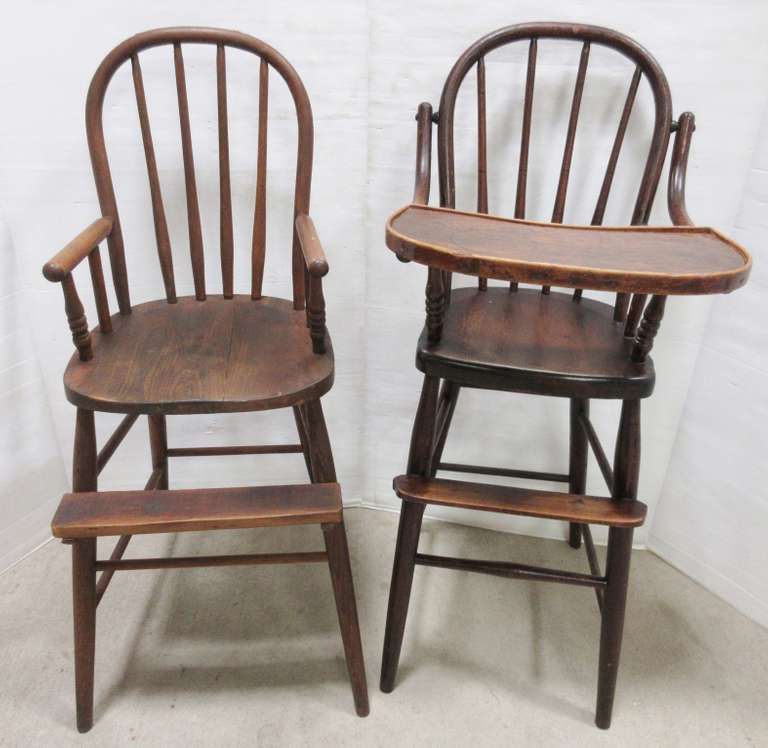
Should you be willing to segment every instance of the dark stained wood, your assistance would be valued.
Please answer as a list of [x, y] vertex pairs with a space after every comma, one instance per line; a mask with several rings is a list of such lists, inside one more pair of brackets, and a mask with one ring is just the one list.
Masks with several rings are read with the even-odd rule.
[[224, 298], [231, 298], [233, 294], [233, 230], [228, 127], [226, 61], [224, 44], [219, 44], [217, 48], [217, 98], [219, 153], [220, 218], [220, 245], [223, 291]]
[[53, 537], [64, 538], [98, 537], [114, 535], [180, 532], [277, 526], [293, 524], [315, 524], [341, 522], [341, 492], [337, 483], [318, 483], [313, 485], [265, 486], [240, 488], [91, 492], [64, 495], [52, 523]]
[[408, 475], [402, 475], [394, 478], [393, 489], [401, 499], [437, 505], [576, 522], [622, 527], [636, 527], [643, 524], [646, 512], [646, 506], [638, 501], [622, 502], [598, 497], [537, 490]]
[[690, 226], [694, 223], [688, 214], [685, 203], [685, 186], [687, 167], [692, 135], [695, 129], [695, 116], [690, 112], [684, 112], [677, 121], [677, 128], [671, 160], [668, 187], [668, 208], [671, 219], [674, 225], [683, 226]]
[[611, 491], [613, 486], [613, 473], [610, 461], [608, 459], [593, 425], [586, 412], [582, 411], [578, 416], [578, 420], [583, 431], [592, 450], [601, 472], [609, 491]]
[[605, 580], [581, 573], [562, 570], [556, 570], [516, 563], [493, 561], [474, 560], [426, 554], [416, 554], [416, 563], [420, 565], [479, 573], [506, 578], [521, 579], [529, 581], [546, 581], [601, 589], [606, 586]]
[[630, 360], [633, 341], [624, 337], [622, 326], [613, 321], [611, 305], [585, 298], [575, 304], [568, 294], [554, 292], [546, 297], [532, 289], [520, 289], [515, 295], [498, 286], [480, 294], [474, 287], [454, 289], [451, 303], [445, 311], [441, 339], [431, 344], [426, 327], [417, 347], [417, 367], [424, 372], [461, 384], [537, 394], [582, 398], [645, 397], [651, 394], [655, 380], [653, 365], [650, 359], [641, 365]]
[[102, 449], [98, 452], [97, 461], [97, 470], [99, 474], [106, 465], [129, 431], [138, 418], [138, 414], [130, 414], [124, 417], [113, 433], [109, 438]]
[[729, 292], [745, 284], [751, 269], [751, 259], [746, 250], [713, 229], [696, 227], [634, 227], [569, 226], [508, 219], [433, 207], [410, 205], [396, 212], [387, 222], [386, 236], [387, 246], [400, 256], [447, 271], [527, 282], [601, 290], [669, 294], [705, 294]]
[[[588, 454], [588, 443], [586, 435], [580, 421], [581, 417], [588, 417], [589, 411], [589, 400], [573, 398], [570, 401], [569, 460], [569, 494], [586, 494], [586, 489]], [[574, 549], [581, 546], [581, 533], [580, 524], [571, 522], [569, 528], [569, 543]]]
[[343, 523], [322, 525], [330, 574], [333, 588], [349, 677], [351, 682], [356, 712], [362, 718], [369, 714], [369, 704], [365, 669], [347, 540]]
[[515, 210], [515, 218], [525, 218], [529, 153], [536, 65], [537, 51], [537, 41], [535, 37], [530, 40], [529, 47], [522, 126], [520, 154], [518, 170]]
[[642, 68], [637, 66], [633, 75], [622, 112], [617, 132], [613, 144], [591, 223], [596, 226], [602, 224], [609, 194], [615, 175], [616, 168], [639, 85], [642, 75]]
[[94, 358], [86, 367], [73, 357], [65, 374], [65, 392], [72, 403], [108, 412], [181, 414], [190, 413], [238, 412], [288, 406], [324, 394], [333, 382], [333, 361], [332, 350], [321, 356], [313, 354], [303, 312], [293, 310], [289, 301], [268, 297], [256, 301], [239, 294], [230, 300], [211, 295], [204, 305], [191, 297], [181, 297], [174, 306], [158, 300], [134, 307], [132, 315], [113, 317], [114, 332], [109, 335], [92, 332]]
[[93, 287], [98, 320], [101, 331], [105, 333], [111, 332], [111, 319], [102, 265], [98, 245], [88, 256], [89, 268]]
[[167, 432], [166, 419], [165, 414], [150, 414], [148, 417], [148, 429], [153, 472], [160, 471], [161, 477], [157, 484], [158, 489], [168, 489], [169, 485], [168, 457]]
[[66, 275], [61, 283], [65, 304], [65, 311], [72, 336], [73, 342], [77, 350], [77, 358], [82, 362], [90, 361], [93, 357], [91, 336], [88, 330], [88, 325], [83, 306], [76, 289], [72, 275]]
[[586, 40], [582, 46], [582, 50], [572, 102], [560, 174], [552, 218], [552, 223], [562, 223], [563, 219], [577, 126], [588, 62], [590, 49], [590, 43]]
[[212, 456], [235, 455], [274, 454], [298, 453], [302, 451], [302, 445], [286, 444], [288, 445], [264, 445], [242, 446], [208, 447], [174, 448], [167, 450], [167, 457], [173, 457]]
[[257, 179], [252, 248], [252, 299], [261, 299], [265, 259], [266, 245], [266, 180], [268, 94], [268, 65], [263, 58], [260, 65], [259, 95]]
[[296, 553], [250, 554], [235, 554], [215, 556], [202, 556], [134, 559], [120, 560], [96, 561], [96, 570], [104, 570], [104, 573], [127, 570], [144, 570], [178, 568], [193, 568], [250, 565], [265, 565], [324, 562], [328, 560], [327, 552], [300, 552]]
[[187, 92], [183, 56], [180, 43], [174, 43], [173, 49], [181, 133], [181, 138], [186, 191], [189, 242], [196, 299], [201, 300], [206, 299], [205, 282], [205, 273], [201, 222], [197, 190]]
[[72, 544], [72, 572], [75, 676], [77, 724], [78, 732], [85, 733], [92, 727], [93, 721], [94, 669], [95, 655], [96, 597], [96, 570], [95, 566], [96, 546], [96, 539], [79, 539]]
[[469, 464], [445, 462], [433, 462], [433, 468], [442, 471], [486, 475], [493, 475], [507, 477], [516, 477], [528, 480], [539, 480], [549, 482], [569, 482], [570, 478], [569, 474], [547, 472], [473, 465]]
[[[102, 572], [99, 576], [96, 586], [96, 606], [98, 607], [114, 575], [114, 569], [110, 569]], [[132, 535], [121, 535], [118, 539], [110, 556], [110, 561], [116, 561], [121, 559], [130, 542]]]
[[636, 362], [643, 362], [647, 357], [653, 345], [653, 340], [658, 332], [663, 315], [666, 301], [666, 296], [660, 295], [654, 295], [645, 308], [645, 311], [637, 333], [635, 342], [632, 353], [632, 360]]
[[166, 296], [169, 303], [176, 303], [176, 294], [171, 247], [159, 178], [147, 107], [142, 74], [138, 54], [132, 54], [131, 59], [134, 86], [147, 168], [157, 247]]
[[[477, 198], [477, 212], [482, 213], [488, 213], [488, 207], [487, 147], [486, 102], [485, 61], [481, 57], [477, 64], [478, 130], [478, 175]], [[487, 278], [479, 277], [479, 288], [484, 291], [487, 287]]]
[[431, 178], [432, 119], [433, 114], [432, 107], [429, 103], [423, 102], [419, 105], [416, 116], [417, 126], [417, 147], [413, 203], [426, 205], [429, 201]]

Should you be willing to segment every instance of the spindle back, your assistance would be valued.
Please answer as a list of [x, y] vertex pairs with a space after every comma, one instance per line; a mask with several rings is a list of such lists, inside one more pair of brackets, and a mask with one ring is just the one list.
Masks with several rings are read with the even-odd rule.
[[[488, 171], [486, 107], [486, 55], [499, 47], [516, 42], [528, 42], [527, 71], [523, 97], [521, 140], [516, 180], [517, 184], [514, 212], [514, 218], [525, 218], [533, 105], [539, 40], [565, 40], [582, 44], [565, 137], [563, 154], [551, 218], [552, 222], [560, 224], [563, 220], [583, 91], [588, 71], [590, 50], [594, 44], [607, 47], [629, 59], [635, 66], [606, 166], [591, 221], [594, 226], [602, 224], [620, 153], [641, 79], [646, 78], [652, 92], [655, 110], [649, 148], [629, 224], [647, 224], [663, 167], [672, 127], [672, 109], [670, 91], [664, 74], [657, 62], [643, 47], [621, 33], [601, 27], [563, 23], [528, 23], [502, 28], [479, 39], [462, 54], [449, 73], [441, 96], [438, 119], [438, 151], [440, 202], [441, 207], [456, 207], [456, 187], [454, 145], [454, 117], [458, 92], [468, 73], [475, 67], [477, 78], [477, 211], [488, 213]], [[626, 294], [617, 294], [615, 319], [624, 320], [630, 300]], [[485, 288], [486, 280], [480, 279], [480, 286]], [[543, 292], [548, 293], [550, 288], [545, 286]]]
[[[265, 256], [266, 227], [267, 111], [270, 67], [279, 74], [287, 86], [294, 102], [298, 126], [296, 172], [293, 216], [309, 212], [313, 148], [313, 121], [310, 103], [302, 81], [290, 63], [268, 44], [240, 32], [208, 28], [179, 27], [151, 30], [132, 37], [114, 48], [102, 62], [91, 81], [86, 102], [86, 129], [94, 176], [102, 214], [113, 220], [113, 228], [107, 240], [113, 279], [120, 312], [127, 315], [131, 308], [123, 237], [104, 136], [103, 117], [105, 93], [114, 74], [123, 64], [130, 61], [150, 190], [157, 248], [167, 301], [172, 304], [177, 300], [170, 241], [148, 113], [139, 53], [153, 47], [168, 46], [172, 51], [172, 63], [176, 84], [181, 135], [181, 150], [185, 179], [189, 245], [196, 299], [206, 299], [203, 239], [192, 140], [183, 51], [185, 44], [208, 44], [216, 47], [216, 85], [218, 124], [220, 249], [223, 293], [225, 297], [233, 297], [233, 238], [226, 72], [226, 48], [234, 48], [260, 57], [259, 79], [258, 150], [252, 250], [251, 297], [261, 298]], [[305, 270], [294, 227], [292, 254], [293, 301], [295, 309], [303, 309], [305, 300]]]

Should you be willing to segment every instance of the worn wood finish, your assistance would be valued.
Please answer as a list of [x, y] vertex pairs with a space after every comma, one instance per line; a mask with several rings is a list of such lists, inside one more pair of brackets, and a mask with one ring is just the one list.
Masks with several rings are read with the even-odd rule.
[[233, 297], [233, 229], [230, 166], [227, 102], [226, 54], [224, 45], [220, 43], [217, 47], [217, 96], [219, 161], [220, 214], [219, 218], [220, 236], [220, 245], [223, 291], [224, 298], [229, 298]]
[[419, 105], [416, 116], [417, 126], [417, 147], [413, 203], [427, 205], [429, 198], [431, 179], [432, 120], [433, 114], [431, 104], [424, 102]]
[[248, 296], [238, 295], [230, 300], [211, 295], [204, 304], [191, 297], [181, 297], [174, 306], [158, 300], [137, 306], [129, 316], [115, 315], [113, 334], [92, 333], [94, 357], [86, 366], [73, 356], [64, 377], [66, 395], [73, 404], [108, 412], [181, 414], [190, 413], [239, 412], [284, 407], [324, 394], [332, 386], [334, 369], [331, 343], [326, 337], [326, 355], [313, 354], [308, 338], [304, 313], [293, 309], [289, 301], [268, 297], [255, 302]]
[[612, 306], [586, 298], [575, 304], [570, 295], [554, 292], [545, 297], [532, 289], [521, 289], [512, 295], [504, 288], [490, 288], [481, 294], [473, 287], [454, 289], [451, 303], [445, 311], [439, 343], [430, 343], [428, 327], [423, 333], [417, 348], [417, 367], [424, 372], [463, 385], [564, 397], [609, 398], [630, 396], [647, 397], [653, 390], [655, 379], [652, 359], [637, 364], [630, 359], [633, 341], [624, 337], [622, 326], [613, 321]]
[[626, 227], [572, 226], [508, 219], [427, 206], [409, 205], [397, 211], [387, 222], [386, 245], [400, 257], [446, 271], [533, 283], [545, 283], [573, 288], [657, 294], [700, 294], [727, 293], [745, 284], [751, 269], [751, 257], [747, 251], [714, 229], [695, 227]]
[[138, 54], [132, 54], [131, 59], [132, 71], [139, 118], [148, 176], [155, 231], [156, 241], [162, 276], [168, 302], [175, 303], [176, 299], [175, 281], [170, 240], [158, 172], [148, 112], [141, 68]]
[[512, 487], [407, 475], [401, 475], [394, 479], [393, 486], [395, 493], [403, 500], [437, 505], [576, 522], [622, 527], [636, 527], [643, 524], [646, 512], [646, 506], [639, 501], [621, 502], [599, 497]]
[[65, 494], [52, 522], [53, 537], [68, 538], [97, 537], [115, 535], [181, 532], [341, 522], [341, 493], [337, 483], [320, 483], [311, 485], [267, 486], [239, 488], [93, 492]]
[[[633, 40], [608, 29], [578, 24], [538, 23], [506, 27], [483, 37], [465, 51], [450, 72], [440, 100], [437, 141], [441, 208], [429, 208], [429, 105], [421, 104], [418, 117], [416, 189], [413, 204], [396, 212], [387, 223], [386, 242], [401, 261], [428, 265], [427, 320], [418, 344], [416, 364], [426, 376], [411, 438], [408, 474], [395, 479], [395, 492], [404, 499], [397, 538], [384, 643], [381, 689], [389, 693], [395, 684], [415, 564], [515, 578], [558, 582], [594, 588], [602, 618], [596, 725], [605, 728], [610, 724], [624, 617], [633, 528], [641, 524], [646, 511], [637, 500], [640, 399], [651, 395], [655, 376], [649, 355], [668, 295], [730, 292], [746, 282], [752, 261], [744, 250], [712, 230], [693, 228], [685, 206], [685, 178], [694, 120], [689, 112], [673, 123], [668, 83], [655, 60]], [[570, 398], [570, 451], [567, 475], [443, 462], [441, 457], [461, 386]], [[569, 542], [575, 548], [583, 542], [591, 574], [417, 553], [423, 509], [428, 504], [522, 514], [569, 522]], [[590, 49], [605, 45], [629, 59], [634, 68], [589, 226], [562, 226]], [[581, 49], [551, 224], [525, 221], [533, 95], [539, 39], [578, 41]], [[492, 50], [516, 41], [529, 43], [514, 221], [486, 215], [488, 154], [486, 69]], [[654, 99], [650, 144], [628, 228], [601, 228], [640, 84], [647, 83]], [[477, 213], [455, 212], [454, 109], [460, 86], [473, 69], [477, 70], [478, 142]], [[590, 398], [622, 399], [622, 415], [612, 468], [588, 417]], [[442, 470], [568, 482], [568, 494], [434, 478]], [[668, 207], [674, 228], [646, 228], [672, 132], [676, 130], [668, 188]], [[592, 446], [612, 498], [585, 497], [588, 449]], [[609, 548], [605, 576], [601, 574], [589, 522], [609, 525]], [[487, 278], [519, 282], [542, 284], [544, 291], [488, 288]], [[582, 297], [582, 289], [615, 291], [617, 295], [613, 307]], [[479, 277], [481, 288], [450, 288], [454, 272]], [[576, 289], [573, 295], [548, 293], [550, 284]]]
[[[582, 416], [588, 417], [589, 411], [589, 400], [573, 398], [570, 401], [569, 462], [569, 493], [573, 495], [586, 494], [586, 488], [588, 456], [588, 442], [580, 420]], [[579, 548], [581, 544], [581, 531], [579, 523], [571, 522], [569, 528], [569, 544], [574, 548]]]
[[194, 162], [184, 62], [181, 44], [177, 42], [173, 46], [174, 61], [181, 134], [181, 139], [185, 179], [189, 242], [196, 299], [201, 300], [206, 299], [204, 256], [203, 251], [202, 230]]
[[260, 66], [259, 91], [258, 148], [256, 194], [254, 213], [254, 222], [252, 244], [252, 299], [261, 299], [266, 249], [266, 180], [268, 93], [269, 80], [268, 76], [269, 66], [263, 58]]
[[[312, 112], [307, 93], [296, 71], [276, 50], [261, 41], [235, 31], [185, 27], [150, 30], [126, 40], [106, 56], [91, 81], [86, 104], [86, 133], [102, 216], [46, 263], [43, 272], [49, 280], [62, 283], [66, 311], [77, 351], [65, 373], [65, 391], [78, 408], [74, 462], [74, 493], [65, 496], [54, 520], [54, 532], [73, 544], [76, 685], [79, 729], [86, 731], [93, 723], [93, 665], [95, 610], [117, 570], [329, 561], [357, 712], [367, 714], [367, 691], [339, 491], [319, 398], [332, 387], [334, 370], [333, 353], [325, 322], [325, 302], [321, 282], [329, 267], [309, 212], [313, 149]], [[103, 128], [105, 94], [116, 71], [129, 60], [147, 171], [151, 206], [165, 299], [131, 307], [123, 236]], [[143, 51], [164, 46], [176, 85], [195, 297], [177, 298], [170, 241], [140, 60]], [[251, 254], [252, 288], [247, 296], [234, 294], [234, 231], [232, 207], [232, 157], [228, 123], [227, 47], [241, 50], [259, 59], [257, 174]], [[286, 84], [296, 110], [297, 142], [293, 216], [291, 301], [262, 295], [266, 247], [268, 94], [270, 70]], [[223, 296], [206, 294], [202, 224], [183, 51], [190, 43], [215, 47], [219, 175], [219, 230]], [[157, 559], [122, 559], [133, 534], [303, 524], [323, 525], [328, 552]], [[168, 458], [302, 452], [314, 485], [229, 489], [168, 490]], [[168, 448], [165, 418], [169, 414], [241, 412], [291, 406], [295, 415], [301, 444]], [[143, 491], [97, 493], [96, 479], [140, 414], [148, 414], [152, 470]], [[90, 333], [71, 272], [87, 256], [100, 326]], [[97, 454], [94, 415], [95, 410], [127, 414]], [[119, 314], [111, 317], [98, 246], [106, 237]], [[108, 560], [95, 559], [96, 537], [120, 536]]]

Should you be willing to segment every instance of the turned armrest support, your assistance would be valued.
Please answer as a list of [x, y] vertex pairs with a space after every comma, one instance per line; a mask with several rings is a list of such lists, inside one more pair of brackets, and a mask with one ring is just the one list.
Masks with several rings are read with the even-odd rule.
[[301, 214], [296, 217], [295, 225], [298, 239], [305, 262], [307, 286], [307, 323], [309, 328], [313, 351], [317, 354], [324, 354], [326, 350], [325, 340], [326, 336], [326, 326], [325, 303], [322, 286], [322, 277], [328, 273], [329, 266], [312, 219], [307, 215]]
[[78, 294], [72, 274], [73, 270], [87, 257], [88, 259], [101, 332], [110, 333], [112, 328], [104, 279], [98, 246], [112, 231], [113, 219], [102, 217], [94, 222], [78, 235], [43, 266], [43, 276], [50, 281], [60, 283], [64, 297], [65, 309], [73, 341], [81, 361], [89, 361], [93, 356], [90, 333], [83, 305]]
[[62, 282], [77, 266], [84, 259], [110, 234], [113, 224], [113, 219], [102, 217], [95, 221], [79, 234], [43, 266], [43, 276], [51, 282]]
[[417, 138], [416, 161], [413, 203], [427, 205], [429, 200], [431, 177], [431, 158], [432, 136], [433, 113], [431, 104], [424, 102], [419, 105], [416, 116], [417, 126]]
[[690, 112], [684, 112], [678, 120], [671, 160], [668, 184], [668, 210], [672, 223], [677, 226], [690, 226], [694, 225], [688, 214], [685, 202], [685, 187], [689, 153], [693, 133], [695, 129], [695, 116]]

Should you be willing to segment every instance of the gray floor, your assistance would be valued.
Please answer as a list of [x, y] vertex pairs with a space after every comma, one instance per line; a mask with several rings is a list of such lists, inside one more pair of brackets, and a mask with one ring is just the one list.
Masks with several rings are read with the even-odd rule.
[[[417, 569], [398, 686], [390, 696], [378, 692], [377, 683], [396, 515], [354, 508], [346, 512], [366, 651], [372, 711], [367, 720], [355, 717], [345, 673], [328, 575], [325, 566], [231, 568], [118, 574], [106, 596], [98, 620], [95, 728], [83, 737], [74, 730], [68, 548], [52, 542], [0, 577], [0, 745], [282, 746], [574, 746], [747, 746], [768, 745], [768, 633], [648, 552], [635, 552], [624, 648], [613, 727], [607, 734], [592, 726], [598, 637], [597, 607], [591, 590], [507, 580], [436, 569]], [[566, 544], [427, 521], [421, 550], [583, 569], [584, 559]], [[132, 555], [321, 548], [317, 527], [138, 539], [128, 552]]]

